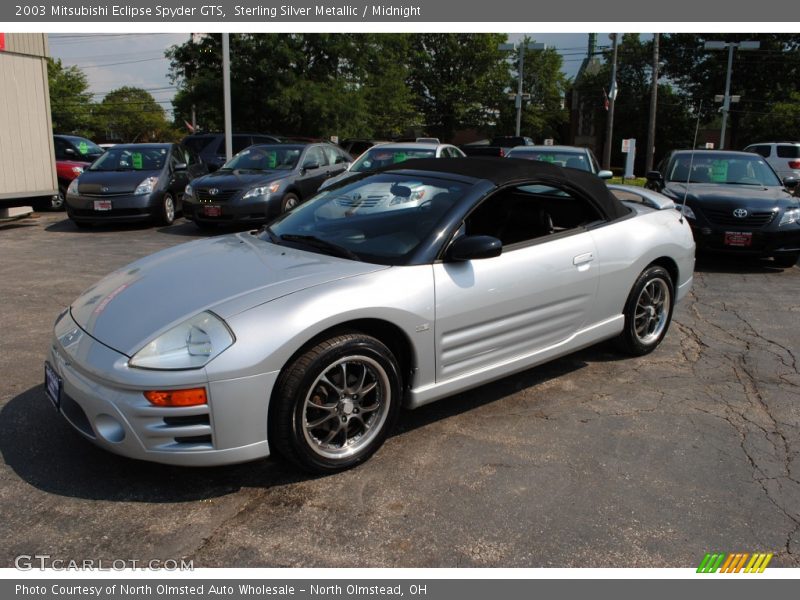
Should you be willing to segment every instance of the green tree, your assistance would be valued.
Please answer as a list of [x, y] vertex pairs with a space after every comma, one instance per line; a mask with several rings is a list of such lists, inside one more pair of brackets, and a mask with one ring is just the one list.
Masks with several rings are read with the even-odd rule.
[[509, 87], [509, 74], [505, 54], [497, 46], [507, 40], [506, 34], [435, 33], [414, 35], [410, 81], [416, 96], [417, 107], [424, 117], [427, 132], [449, 141], [458, 129], [470, 128], [485, 129], [495, 124], [501, 102], [507, 102], [504, 90]]
[[753, 51], [735, 51], [732, 71], [731, 94], [740, 96], [740, 102], [733, 104], [729, 117], [729, 132], [726, 142], [727, 147], [737, 149], [754, 142], [787, 138], [786, 128], [794, 126], [794, 122], [782, 123], [772, 115], [775, 109], [792, 101], [800, 74], [800, 34], [738, 33], [703, 33], [699, 34], [671, 34], [662, 36], [661, 51], [665, 74], [696, 105], [701, 102], [710, 109], [705, 114], [716, 115], [714, 96], [724, 94], [728, 55], [727, 51], [709, 51], [704, 49], [705, 42], [709, 40], [732, 42], [755, 40], [760, 42], [760, 49]]
[[[623, 34], [618, 49], [617, 77], [618, 93], [615, 103], [615, 116], [612, 145], [611, 165], [621, 167], [626, 159], [621, 150], [621, 139], [637, 138], [637, 151], [635, 173], [643, 174], [646, 150], [652, 68], [652, 41], [642, 42], [638, 34]], [[692, 145], [695, 124], [691, 97], [674, 88], [672, 84], [660, 79], [658, 94], [657, 116], [654, 159], [656, 163], [671, 150], [688, 147]], [[598, 126], [599, 139], [603, 141], [608, 112], [603, 108], [603, 90], [608, 91], [611, 77], [610, 50], [604, 54], [607, 63], [594, 75], [586, 75], [579, 86], [581, 93], [589, 97], [596, 97], [594, 121]]]
[[[546, 138], [559, 138], [563, 127], [568, 121], [569, 113], [563, 106], [563, 100], [569, 81], [562, 71], [563, 59], [556, 49], [550, 48], [543, 50], [525, 50], [523, 70], [523, 94], [530, 94], [530, 98], [524, 101], [521, 118], [521, 134], [533, 137], [538, 142]], [[497, 127], [498, 133], [513, 134], [516, 124], [516, 109], [514, 100], [510, 99], [501, 103]], [[507, 57], [511, 64], [512, 79], [508, 92], [516, 93], [519, 67], [518, 51]], [[521, 43], [526, 44], [535, 40], [526, 36]]]
[[[406, 85], [409, 44], [407, 35], [345, 34], [237, 34], [231, 36], [231, 84], [233, 129], [242, 131], [250, 130], [287, 135], [323, 136], [336, 135], [341, 137], [387, 135], [403, 128], [416, 117], [411, 100], [411, 94]], [[211, 35], [170, 48], [167, 55], [171, 60], [171, 78], [180, 88], [174, 102], [176, 123], [190, 122], [193, 104], [198, 125], [204, 130], [219, 130], [223, 128], [221, 60], [221, 36]]]
[[174, 139], [175, 134], [166, 118], [164, 109], [156, 102], [150, 93], [143, 89], [135, 87], [124, 86], [107, 94], [98, 107], [98, 133], [109, 139], [116, 139], [129, 143], [155, 141], [162, 141]]
[[86, 75], [76, 66], [65, 67], [61, 60], [49, 58], [48, 63], [48, 79], [53, 129], [54, 133], [71, 134], [85, 136], [90, 135], [93, 129], [93, 114], [94, 106]]

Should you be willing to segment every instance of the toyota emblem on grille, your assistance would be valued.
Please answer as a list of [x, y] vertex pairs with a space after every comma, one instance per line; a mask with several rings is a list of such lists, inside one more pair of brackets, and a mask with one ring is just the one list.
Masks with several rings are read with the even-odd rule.
[[104, 193], [109, 191], [109, 188], [107, 187], [102, 187], [101, 190], [101, 192], [105, 192]]
[[733, 215], [738, 218], [744, 218], [748, 215], [748, 211], [742, 208], [738, 208], [733, 211]]
[[211, 195], [213, 196], [218, 194], [219, 193], [219, 189], [217, 188], [210, 188], [208, 191], [209, 195]]

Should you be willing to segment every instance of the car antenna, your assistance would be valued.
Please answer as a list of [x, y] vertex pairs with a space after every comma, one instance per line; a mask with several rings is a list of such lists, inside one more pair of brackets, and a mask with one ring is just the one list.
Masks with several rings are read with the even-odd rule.
[[684, 222], [686, 202], [688, 194], [689, 184], [691, 180], [691, 176], [693, 167], [693, 162], [697, 141], [702, 110], [702, 101], [701, 99], [697, 114], [696, 125], [690, 160], [686, 183], [684, 191], [684, 195], [680, 213], [680, 223]]

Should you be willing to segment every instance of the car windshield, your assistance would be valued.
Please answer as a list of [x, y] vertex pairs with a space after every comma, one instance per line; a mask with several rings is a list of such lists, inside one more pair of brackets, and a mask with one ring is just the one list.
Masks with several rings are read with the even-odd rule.
[[301, 147], [283, 146], [251, 146], [238, 153], [229, 161], [223, 165], [222, 170], [268, 171], [266, 170], [291, 170], [296, 166], [302, 151]]
[[115, 146], [106, 152], [88, 168], [92, 171], [150, 171], [162, 169], [168, 156], [168, 148], [163, 146]]
[[105, 151], [93, 142], [84, 138], [74, 137], [69, 139], [70, 143], [75, 147], [80, 155], [85, 156], [97, 156], [103, 153]]
[[374, 147], [362, 155], [351, 167], [349, 171], [358, 172], [366, 172], [373, 171], [379, 168], [414, 159], [431, 158], [435, 157], [435, 149], [405, 148], [388, 148]]
[[697, 154], [692, 158], [691, 153], [682, 153], [673, 158], [667, 169], [667, 180], [676, 182], [705, 183], [737, 185], [776, 186], [782, 185], [774, 172], [763, 159], [753, 156], [730, 154], [717, 154], [711, 155]]
[[355, 182], [323, 192], [275, 221], [260, 234], [263, 238], [279, 244], [290, 245], [307, 250], [368, 262], [391, 265], [405, 264], [422, 242], [430, 237], [444, 214], [465, 192], [466, 186], [462, 183], [439, 178], [406, 176], [393, 173], [383, 173], [361, 178]]
[[591, 172], [591, 165], [586, 153], [557, 151], [532, 151], [520, 149], [516, 149], [509, 152], [507, 158], [517, 158], [547, 162], [559, 166], [573, 168], [585, 171]]
[[216, 137], [214, 136], [201, 136], [199, 137], [187, 137], [183, 139], [182, 144], [199, 155]]

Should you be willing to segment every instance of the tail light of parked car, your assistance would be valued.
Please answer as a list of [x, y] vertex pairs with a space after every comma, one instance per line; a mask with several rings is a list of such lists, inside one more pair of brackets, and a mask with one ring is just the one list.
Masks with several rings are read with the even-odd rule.
[[800, 169], [800, 160], [792, 160], [788, 161], [789, 168], [794, 169]]

